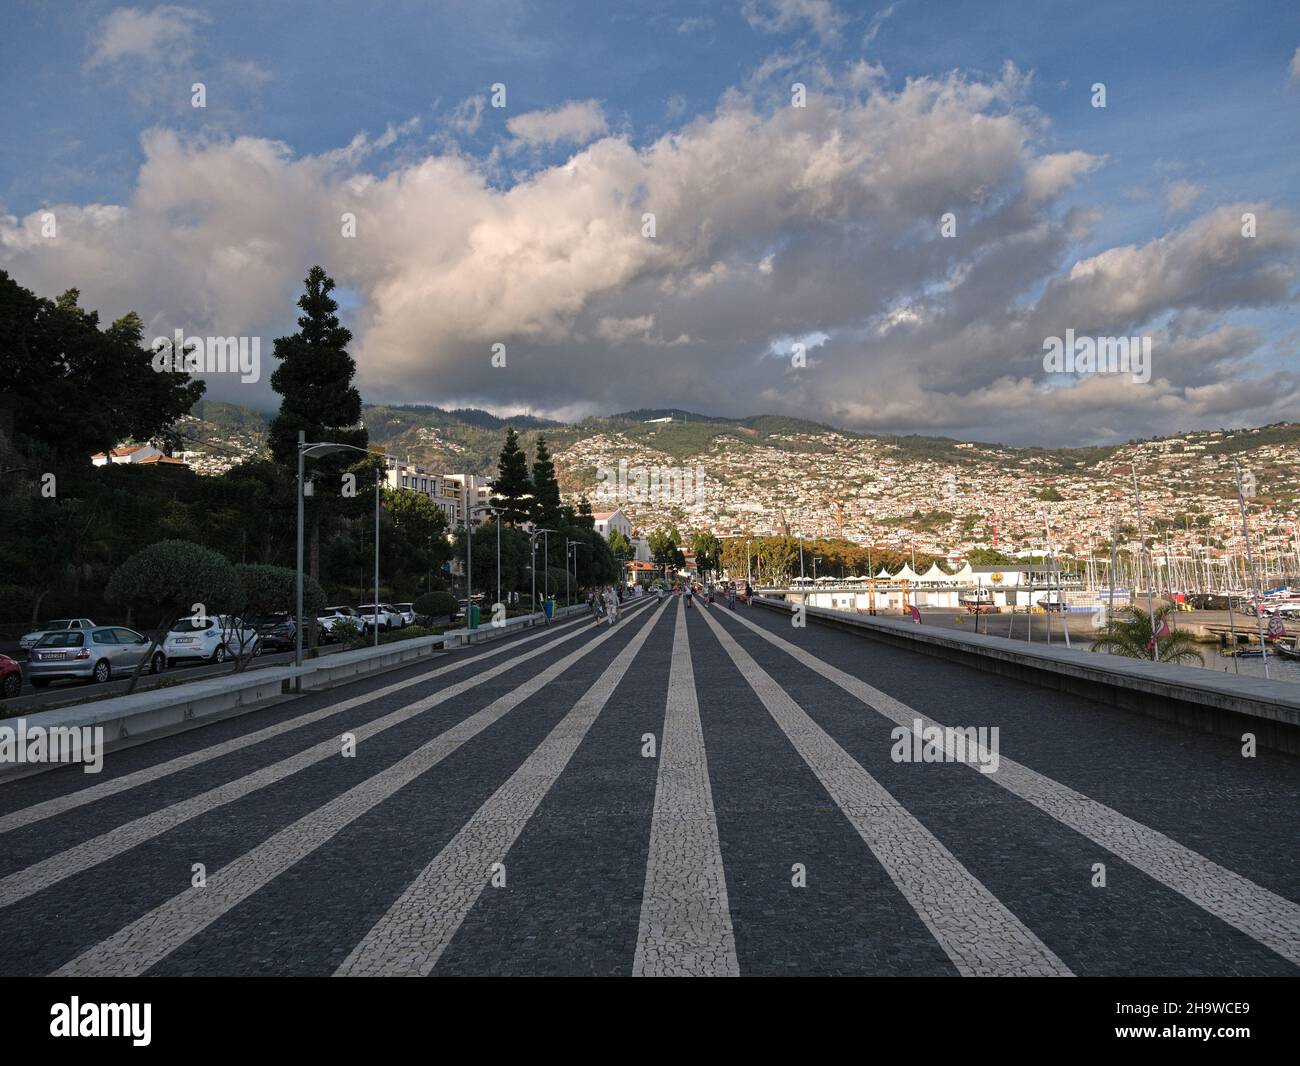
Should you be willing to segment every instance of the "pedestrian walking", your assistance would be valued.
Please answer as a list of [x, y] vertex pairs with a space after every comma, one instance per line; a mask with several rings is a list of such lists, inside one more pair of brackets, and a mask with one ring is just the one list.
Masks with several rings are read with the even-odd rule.
[[618, 598], [611, 589], [607, 599], [606, 608], [608, 624], [611, 628], [617, 623], [618, 617]]
[[753, 588], [749, 581], [747, 580], [745, 588], [745, 601], [748, 607], [752, 607], [753, 599]]
[[599, 599], [599, 594], [595, 589], [588, 593], [588, 605], [593, 617], [593, 624], [597, 626], [600, 624], [602, 616], [602, 608]]

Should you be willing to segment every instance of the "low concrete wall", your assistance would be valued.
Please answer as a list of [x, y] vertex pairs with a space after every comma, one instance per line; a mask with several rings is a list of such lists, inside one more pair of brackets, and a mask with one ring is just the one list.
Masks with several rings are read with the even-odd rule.
[[[809, 619], [854, 631], [875, 640], [1090, 699], [1202, 731], [1240, 739], [1244, 732], [1254, 733], [1259, 746], [1300, 755], [1300, 686], [1286, 682], [1244, 677], [1223, 678], [1209, 671], [1093, 653], [1086, 649], [1070, 649], [919, 625], [904, 619], [861, 615], [811, 606], [804, 608]], [[755, 597], [758, 605], [788, 614], [790, 608], [783, 600]]]
[[[533, 614], [508, 620], [502, 627], [483, 626], [475, 630], [452, 630], [440, 635], [378, 645], [305, 661], [301, 667], [279, 666], [205, 678], [191, 682], [0, 720], [0, 727], [17, 728], [21, 717], [29, 728], [103, 728], [104, 751], [140, 742], [249, 712], [291, 698], [292, 692], [320, 690], [427, 659], [440, 650], [491, 641], [539, 624], [543, 615]], [[0, 781], [49, 767], [0, 762]], [[585, 607], [556, 608], [556, 620], [585, 612]]]

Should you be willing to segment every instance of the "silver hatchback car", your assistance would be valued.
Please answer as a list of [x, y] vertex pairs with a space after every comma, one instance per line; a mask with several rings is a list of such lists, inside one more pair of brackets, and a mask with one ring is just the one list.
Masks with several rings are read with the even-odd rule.
[[[126, 627], [100, 627], [84, 631], [70, 630], [47, 633], [29, 653], [29, 660], [24, 669], [25, 675], [33, 686], [41, 689], [53, 681], [73, 679], [103, 683], [132, 672], [148, 650], [150, 642], [146, 637]], [[145, 672], [158, 673], [166, 666], [165, 656], [159, 647], [145, 667]]]

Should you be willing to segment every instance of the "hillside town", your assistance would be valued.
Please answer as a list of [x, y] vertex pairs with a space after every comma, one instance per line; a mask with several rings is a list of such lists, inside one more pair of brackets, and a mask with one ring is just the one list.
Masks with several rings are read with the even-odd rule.
[[[1082, 556], [1109, 550], [1113, 527], [1119, 549], [1136, 549], [1138, 532], [1133, 469], [1143, 511], [1145, 535], [1177, 556], [1235, 556], [1245, 553], [1233, 458], [1239, 457], [1253, 549], [1290, 567], [1297, 561], [1296, 527], [1300, 477], [1295, 468], [1295, 443], [1274, 442], [1260, 430], [1194, 432], [1167, 439], [1126, 444], [1094, 463], [958, 441], [947, 442], [950, 455], [923, 457], [883, 441], [830, 431], [775, 436], [760, 442], [722, 435], [708, 453], [688, 457], [685, 466], [702, 468], [701, 490], [690, 498], [665, 493], [654, 499], [596, 494], [593, 502], [603, 507], [616, 502], [639, 529], [673, 525], [728, 536], [797, 535], [830, 538], [959, 561], [978, 548], [1010, 554]], [[683, 460], [616, 434], [600, 434], [582, 440], [557, 455], [557, 468], [569, 475], [619, 464], [649, 469], [680, 466]], [[1225, 451], [1229, 436], [1242, 451]]]

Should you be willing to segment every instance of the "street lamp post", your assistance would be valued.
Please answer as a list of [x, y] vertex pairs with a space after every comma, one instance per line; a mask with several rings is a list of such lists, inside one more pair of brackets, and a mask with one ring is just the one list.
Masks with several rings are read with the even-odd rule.
[[571, 604], [571, 599], [569, 589], [569, 559], [572, 555], [574, 576], [573, 579], [575, 592], [576, 590], [576, 552], [579, 547], [590, 547], [583, 542], [570, 540], [566, 538], [566, 604]]
[[[530, 564], [532, 590], [531, 594], [532, 598], [532, 610], [536, 613], [536, 583], [535, 546], [536, 540], [539, 535], [546, 534], [554, 530], [546, 529], [536, 529], [530, 535], [530, 554], [531, 566]], [[545, 576], [544, 578], [544, 588], [545, 586]]]
[[[365, 455], [375, 454], [368, 449], [353, 445], [334, 442], [305, 442], [305, 431], [299, 429], [298, 438], [296, 578], [295, 651], [295, 666], [301, 666], [302, 658], [304, 559], [304, 499], [306, 494], [305, 475], [305, 460], [310, 456], [319, 456], [342, 450], [358, 451]], [[375, 488], [374, 610], [372, 617], [372, 627], [375, 647], [378, 643], [379, 577], [379, 525], [382, 473], [377, 468]], [[300, 680], [295, 677], [295, 690], [300, 690]]]
[[481, 505], [467, 508], [467, 553], [466, 566], [467, 588], [467, 618], [472, 604], [471, 588], [472, 574], [472, 538], [473, 516], [479, 512], [486, 511], [493, 514], [497, 528], [497, 594], [496, 603], [501, 604], [501, 546], [500, 509], [488, 505]]

